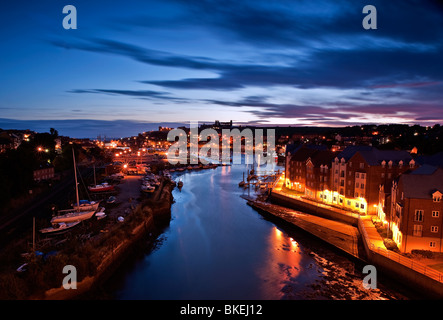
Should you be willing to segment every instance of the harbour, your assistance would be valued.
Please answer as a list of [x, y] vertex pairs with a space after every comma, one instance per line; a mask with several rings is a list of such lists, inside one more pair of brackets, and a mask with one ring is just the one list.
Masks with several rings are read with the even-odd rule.
[[[243, 165], [219, 166], [213, 170], [193, 171], [173, 174], [174, 178], [184, 181], [184, 187], [173, 191], [174, 202], [171, 208], [171, 220], [153, 246], [136, 254], [116, 271], [99, 292], [107, 292], [106, 297], [112, 299], [147, 299], [151, 300], [204, 299], [269, 299], [273, 300], [334, 299], [407, 299], [410, 292], [399, 286], [397, 291], [381, 283], [376, 291], [368, 291], [361, 286], [363, 264], [311, 235], [265, 217], [248, 205], [244, 197], [254, 197], [258, 195], [254, 189], [239, 188], [238, 183], [247, 168]], [[390, 285], [389, 279], [383, 279]]]

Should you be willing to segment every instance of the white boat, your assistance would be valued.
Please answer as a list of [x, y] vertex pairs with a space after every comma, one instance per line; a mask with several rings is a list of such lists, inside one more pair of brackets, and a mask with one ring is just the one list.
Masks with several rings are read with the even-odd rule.
[[55, 216], [51, 219], [51, 223], [59, 223], [66, 222], [64, 223], [80, 221], [89, 219], [94, 215], [96, 211], [95, 210], [85, 211], [78, 211], [75, 209], [71, 209], [73, 210], [64, 210], [58, 211], [59, 215]]
[[76, 222], [64, 223], [66, 222], [54, 223], [53, 226], [39, 230], [42, 233], [57, 233], [61, 232], [66, 231], [80, 223], [80, 221], [74, 221]]
[[98, 221], [99, 220], [100, 220], [106, 217], [105, 210], [104, 206], [103, 208], [102, 206], [97, 213], [95, 215]]

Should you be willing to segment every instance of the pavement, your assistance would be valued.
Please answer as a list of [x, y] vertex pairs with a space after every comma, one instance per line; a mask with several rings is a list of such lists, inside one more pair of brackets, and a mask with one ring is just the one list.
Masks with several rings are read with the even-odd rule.
[[259, 201], [250, 201], [249, 204], [253, 207], [265, 211], [310, 233], [336, 247], [356, 257], [359, 257], [358, 250], [358, 229], [352, 225], [337, 221], [332, 220], [309, 214], [304, 213], [281, 206], [274, 204], [267, 203]]

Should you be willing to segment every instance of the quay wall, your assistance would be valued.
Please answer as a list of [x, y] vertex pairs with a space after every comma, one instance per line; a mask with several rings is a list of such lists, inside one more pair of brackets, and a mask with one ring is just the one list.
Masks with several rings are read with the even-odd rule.
[[291, 198], [280, 194], [279, 193], [271, 192], [271, 202], [297, 210], [312, 214], [328, 219], [343, 222], [357, 227], [358, 221], [358, 217], [351, 214], [347, 215], [336, 212], [327, 207], [320, 204], [316, 204], [299, 200], [295, 198]]
[[278, 193], [271, 193], [271, 202], [285, 206], [297, 210], [321, 216], [329, 219], [348, 223], [357, 227], [361, 240], [365, 256], [365, 261], [370, 264], [374, 265], [379, 273], [387, 275], [398, 282], [423, 294], [424, 297], [429, 297], [433, 299], [443, 299], [443, 275], [434, 269], [421, 264], [406, 257], [389, 250], [381, 248], [376, 248], [371, 242], [365, 229], [362, 219], [352, 215], [345, 215], [335, 212], [333, 208], [329, 209], [325, 206], [319, 206], [293, 198], [287, 197]]

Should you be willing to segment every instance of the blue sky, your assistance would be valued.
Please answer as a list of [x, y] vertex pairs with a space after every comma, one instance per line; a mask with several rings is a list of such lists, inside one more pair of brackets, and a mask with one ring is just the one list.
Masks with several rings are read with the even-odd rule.
[[[365, 123], [403, 123], [429, 125], [443, 122], [443, 7], [439, 1], [428, 1], [290, 0], [268, 1], [257, 0], [215, 1], [204, 0], [110, 1], [47, 1], [25, 2], [21, 0], [3, 4], [0, 13], [1, 58], [0, 63], [0, 119], [0, 127], [6, 128], [7, 124], [38, 120], [61, 125], [61, 120], [74, 121], [84, 119], [120, 123], [118, 135], [125, 135], [121, 120], [129, 123], [144, 122], [233, 121], [237, 123], [341, 126]], [[77, 7], [77, 30], [66, 30], [62, 28], [63, 8], [67, 3]], [[377, 30], [366, 30], [362, 28], [363, 6], [371, 4], [377, 8]], [[128, 126], [128, 136], [137, 127]]]

